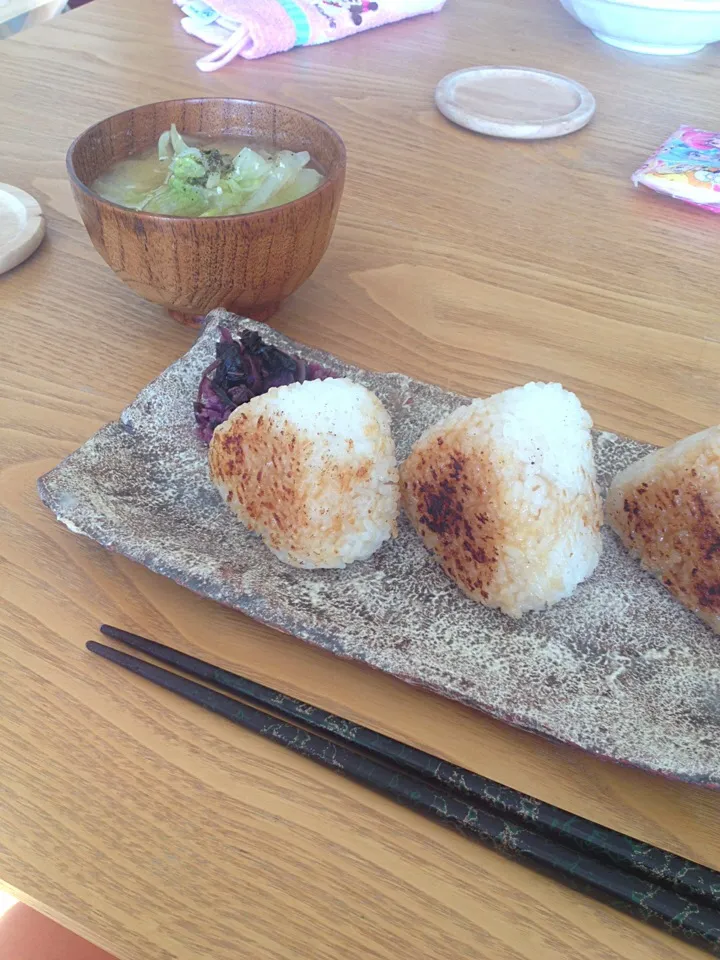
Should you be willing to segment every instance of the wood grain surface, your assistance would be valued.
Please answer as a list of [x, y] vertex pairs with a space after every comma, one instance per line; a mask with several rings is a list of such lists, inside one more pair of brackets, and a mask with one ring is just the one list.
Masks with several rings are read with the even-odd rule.
[[435, 89], [435, 102], [441, 113], [464, 128], [483, 134], [513, 139], [536, 140], [563, 136], [581, 129], [589, 122], [595, 111], [595, 99], [588, 90], [569, 78], [543, 71], [521, 67], [480, 66], [456, 71], [443, 78]]
[[[285, 305], [274, 322], [287, 334], [374, 369], [399, 370], [466, 393], [483, 394], [531, 379], [557, 379], [578, 392], [599, 426], [664, 443], [718, 421], [720, 354], [717, 302], [718, 218], [631, 188], [629, 174], [682, 121], [717, 129], [718, 47], [678, 60], [636, 58], [598, 43], [552, 0], [449, 0], [444, 13], [329, 45], [200, 75], [193, 63], [207, 48], [183, 34], [171, 4], [101, 0], [2, 45], [1, 178], [35, 194], [48, 217], [48, 238], [32, 259], [0, 280], [0, 737], [0, 877], [7, 888], [125, 960], [337, 960], [412, 958], [500, 960], [675, 960], [699, 953], [299, 759], [91, 659], [82, 648], [102, 619], [157, 638], [410, 742], [587, 817], [720, 869], [720, 795], [598, 762], [273, 633], [70, 534], [39, 505], [34, 480], [119, 412], [143, 385], [186, 349], [194, 336], [128, 290], [96, 255], [75, 210], [63, 165], [66, 146], [87, 125], [123, 108], [163, 98], [210, 94], [275, 100], [318, 114], [340, 132], [348, 147], [348, 180], [333, 243], [316, 273]], [[436, 82], [451, 70], [484, 62], [523, 64], [569, 74], [594, 92], [599, 108], [590, 126], [566, 139], [527, 144], [485, 139], [448, 124], [431, 103]]]

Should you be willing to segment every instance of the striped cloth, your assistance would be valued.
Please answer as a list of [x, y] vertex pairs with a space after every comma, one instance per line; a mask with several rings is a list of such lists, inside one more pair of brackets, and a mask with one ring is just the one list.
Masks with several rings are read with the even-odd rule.
[[440, 11], [446, 0], [212, 0], [212, 6], [202, 0], [173, 0], [185, 14], [181, 22], [185, 31], [218, 48], [199, 60], [197, 64], [202, 71], [216, 70], [238, 56], [248, 59], [255, 59], [301, 46], [320, 44], [343, 38], [361, 31], [416, 15]]

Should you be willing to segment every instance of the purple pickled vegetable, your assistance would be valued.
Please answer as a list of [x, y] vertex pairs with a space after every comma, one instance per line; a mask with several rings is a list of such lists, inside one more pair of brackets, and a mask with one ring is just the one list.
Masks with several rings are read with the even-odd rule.
[[308, 363], [300, 357], [290, 355], [267, 343], [255, 332], [246, 329], [235, 340], [228, 328], [219, 328], [220, 338], [216, 345], [216, 358], [206, 369], [201, 378], [194, 408], [199, 438], [209, 445], [215, 428], [227, 419], [234, 409], [272, 388], [308, 380], [321, 380], [338, 375], [313, 362]]

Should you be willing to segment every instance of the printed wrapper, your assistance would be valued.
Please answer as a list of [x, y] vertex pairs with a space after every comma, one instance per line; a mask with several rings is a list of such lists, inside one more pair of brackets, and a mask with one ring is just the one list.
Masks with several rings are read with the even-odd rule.
[[642, 184], [657, 192], [663, 193], [714, 213], [720, 213], [720, 133], [707, 131], [688, 126], [682, 126], [667, 139], [653, 156], [632, 175], [634, 185]]

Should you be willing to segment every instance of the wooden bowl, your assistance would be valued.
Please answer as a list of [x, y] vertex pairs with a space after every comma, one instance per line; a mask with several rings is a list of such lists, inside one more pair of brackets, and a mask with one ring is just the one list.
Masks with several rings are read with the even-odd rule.
[[[67, 152], [67, 167], [77, 206], [95, 248], [118, 275], [139, 295], [184, 317], [202, 316], [218, 305], [257, 319], [265, 319], [314, 272], [329, 243], [343, 190], [346, 160], [342, 138], [322, 121], [294, 109], [271, 103], [222, 98], [165, 101], [138, 107], [100, 121], [78, 137]], [[240, 136], [276, 149], [307, 150], [326, 178], [316, 190], [299, 200], [260, 212], [213, 218], [188, 218], [133, 211], [101, 198], [89, 188], [97, 176], [116, 162], [157, 143], [158, 137], [174, 123], [182, 134]]]

